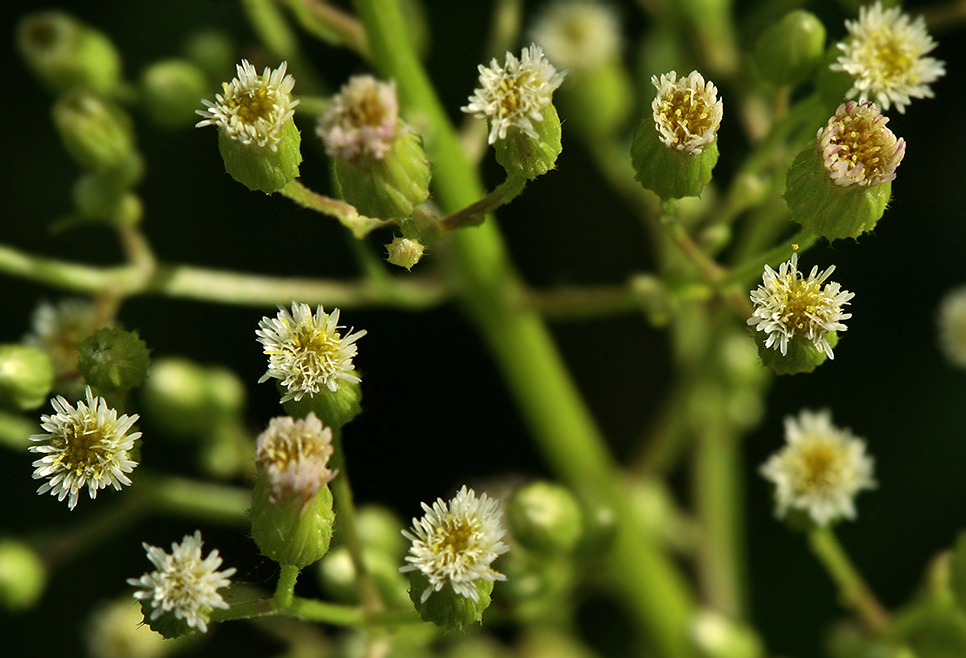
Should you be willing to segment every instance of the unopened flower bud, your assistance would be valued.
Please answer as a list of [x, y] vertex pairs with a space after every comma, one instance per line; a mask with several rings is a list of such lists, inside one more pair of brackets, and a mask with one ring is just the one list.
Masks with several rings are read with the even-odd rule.
[[463, 111], [488, 120], [490, 128], [488, 141], [495, 146], [497, 160], [504, 168], [509, 176], [521, 176], [530, 180], [552, 169], [562, 149], [560, 121], [552, 102], [552, 94], [563, 82], [565, 72], [558, 72], [544, 55], [541, 47], [533, 44], [522, 51], [520, 59], [507, 52], [505, 66], [500, 66], [494, 57], [489, 67], [478, 66], [480, 86], [469, 99], [469, 105], [462, 107]]
[[20, 344], [0, 345], [0, 406], [19, 411], [23, 411], [38, 408], [46, 401], [53, 385], [54, 375], [53, 367], [50, 357], [39, 348]]
[[389, 263], [402, 267], [408, 270], [412, 268], [422, 258], [425, 248], [420, 242], [407, 238], [396, 236], [390, 244], [386, 245]]
[[678, 79], [676, 72], [672, 71], [658, 78], [653, 75], [652, 82], [658, 91], [652, 105], [653, 116], [643, 118], [635, 133], [631, 149], [632, 162], [638, 182], [664, 200], [693, 196], [698, 196], [710, 181], [713, 169], [718, 159], [717, 134], [723, 111], [723, 103], [718, 99], [716, 86], [695, 70], [685, 78]]
[[583, 535], [583, 522], [580, 506], [569, 490], [553, 483], [538, 481], [523, 486], [517, 489], [507, 504], [507, 518], [512, 534], [523, 546], [536, 552], [548, 555], [571, 554]]
[[216, 29], [203, 29], [189, 35], [185, 41], [181, 51], [184, 57], [200, 68], [208, 78], [216, 80], [221, 79], [224, 73], [231, 70], [237, 48], [232, 39], [226, 32]]
[[465, 628], [481, 621], [484, 611], [489, 607], [494, 583], [489, 580], [476, 580], [469, 585], [477, 593], [475, 598], [462, 595], [449, 588], [442, 589], [425, 600], [421, 598], [420, 593], [432, 585], [428, 576], [419, 571], [412, 571], [410, 575], [410, 597], [422, 620], [433, 623], [445, 630], [461, 631]]
[[[358, 604], [360, 600], [358, 582], [355, 567], [347, 547], [338, 546], [326, 554], [319, 563], [318, 574], [322, 585], [328, 595], [337, 600], [349, 604]], [[371, 550], [366, 546], [363, 557], [368, 575], [375, 585], [383, 602], [390, 608], [400, 608], [409, 605], [408, 582], [398, 571], [398, 560], [384, 553]]]
[[42, 594], [46, 585], [47, 577], [46, 568], [38, 555], [28, 545], [13, 539], [0, 539], [0, 607], [12, 612], [19, 612], [32, 608]]
[[58, 99], [52, 111], [54, 123], [68, 152], [82, 168], [96, 171], [118, 166], [131, 157], [135, 149], [133, 130], [130, 118], [121, 107], [92, 91], [79, 89], [68, 93]]
[[403, 525], [395, 514], [384, 506], [373, 504], [367, 504], [358, 509], [356, 515], [356, 529], [361, 541], [366, 547], [382, 553], [395, 559], [403, 555], [407, 547], [401, 532]]
[[89, 385], [102, 391], [113, 392], [123, 392], [139, 386], [145, 379], [150, 361], [148, 348], [136, 331], [131, 332], [113, 326], [100, 329], [80, 344], [78, 363], [80, 371]]
[[733, 621], [718, 613], [709, 610], [698, 613], [691, 626], [691, 638], [702, 658], [760, 658], [763, 654], [763, 648], [760, 639], [750, 628]]
[[394, 83], [383, 83], [368, 75], [352, 77], [342, 88], [320, 120], [317, 131], [333, 161], [335, 175], [343, 197], [363, 215], [387, 219], [409, 217], [416, 206], [425, 201], [429, 194], [430, 168], [420, 137], [411, 131], [399, 118], [399, 106]]
[[142, 391], [142, 399], [153, 422], [175, 437], [211, 436], [225, 417], [239, 412], [245, 397], [244, 388], [235, 374], [222, 368], [204, 367], [184, 358], [168, 357], [154, 361]]
[[18, 50], [30, 69], [51, 92], [60, 93], [76, 88], [86, 88], [102, 94], [111, 94], [118, 88], [121, 78], [121, 59], [113, 44], [105, 35], [68, 14], [60, 11], [46, 11], [28, 15], [21, 20], [17, 27], [16, 39]]
[[223, 93], [217, 94], [214, 102], [201, 99], [208, 109], [195, 111], [204, 120], [197, 122], [196, 127], [215, 125], [218, 129], [218, 144], [228, 173], [251, 190], [258, 190], [268, 193], [278, 191], [298, 176], [301, 161], [300, 134], [294, 122], [295, 107], [299, 101], [292, 99], [292, 90], [295, 82], [291, 75], [286, 75], [287, 63], [283, 62], [278, 69], [265, 68], [261, 77], [247, 60], [236, 66], [237, 76], [229, 83], [223, 83]]
[[114, 177], [103, 171], [84, 173], [73, 186], [73, 199], [78, 212], [84, 219], [101, 221], [116, 226], [135, 225], [141, 220], [143, 213], [143, 206], [138, 196], [117, 184]]
[[332, 433], [315, 415], [310, 415], [297, 421], [290, 417], [273, 418], [266, 431], [258, 437], [256, 459], [258, 479], [253, 492], [251, 511], [252, 537], [264, 555], [281, 564], [303, 568], [319, 560], [328, 550], [332, 535], [335, 516], [332, 495], [327, 483], [335, 476], [327, 464], [333, 452]]
[[885, 126], [888, 121], [873, 104], [849, 101], [841, 105], [825, 127], [819, 130], [816, 141], [797, 156], [788, 172], [785, 196], [794, 220], [810, 231], [830, 240], [849, 237], [854, 238], [873, 229], [883, 214], [891, 196], [891, 183], [905, 152], [905, 142]]
[[813, 13], [802, 10], [796, 10], [788, 13], [778, 22], [766, 29], [758, 39], [755, 49], [755, 63], [762, 77], [774, 85], [793, 85], [806, 80], [821, 62], [825, 54], [826, 30], [821, 21]]
[[207, 81], [202, 70], [188, 60], [170, 59], [153, 63], [141, 73], [141, 86], [143, 105], [152, 119], [159, 125], [172, 129], [186, 126], [193, 121], [194, 113], [199, 98], [205, 94], [207, 89]]

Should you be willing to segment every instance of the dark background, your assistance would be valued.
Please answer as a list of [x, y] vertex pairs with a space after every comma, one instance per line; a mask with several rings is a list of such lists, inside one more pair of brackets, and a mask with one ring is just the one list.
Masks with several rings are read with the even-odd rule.
[[[769, 396], [767, 417], [746, 442], [748, 538], [751, 616], [774, 654], [816, 656], [821, 635], [841, 614], [834, 590], [800, 538], [773, 519], [770, 489], [754, 472], [782, 441], [782, 418], [802, 409], [830, 407], [836, 422], [867, 438], [880, 488], [858, 499], [859, 519], [841, 527], [840, 537], [888, 607], [899, 605], [911, 596], [930, 557], [950, 544], [966, 523], [966, 431], [966, 374], [945, 363], [936, 346], [934, 310], [944, 292], [966, 282], [963, 254], [963, 115], [962, 31], [937, 36], [949, 74], [933, 87], [937, 98], [914, 102], [905, 115], [893, 114], [890, 127], [909, 142], [888, 213], [872, 235], [815, 249], [802, 258], [806, 266], [836, 264], [835, 280], [854, 293], [852, 320], [833, 361], [807, 376], [777, 379]], [[454, 306], [421, 313], [369, 310], [344, 310], [344, 323], [367, 330], [356, 364], [365, 375], [365, 412], [345, 433], [353, 484], [360, 501], [382, 501], [406, 518], [418, 513], [418, 502], [444, 496], [464, 482], [487, 475], [542, 474], [544, 469], [482, 343]], [[233, 33], [244, 53], [255, 44], [235, 2], [174, 0], [159, 3], [106, 0], [54, 4], [19, 0], [0, 8], [6, 79], [0, 99], [0, 199], [0, 241], [32, 251], [90, 263], [116, 263], [120, 253], [110, 231], [92, 226], [52, 236], [48, 224], [71, 209], [70, 188], [77, 173], [49, 122], [50, 97], [28, 76], [12, 47], [14, 22], [27, 11], [56, 5], [110, 34], [123, 54], [128, 79], [153, 60], [173, 55], [193, 27], [219, 26]], [[133, 109], [149, 174], [138, 190], [145, 205], [144, 230], [162, 260], [265, 273], [333, 277], [353, 275], [354, 266], [336, 221], [297, 209], [286, 200], [249, 192], [224, 174], [212, 129], [162, 132]], [[648, 245], [633, 215], [596, 176], [585, 153], [564, 127], [564, 152], [555, 171], [532, 184], [525, 195], [500, 212], [500, 221], [524, 277], [534, 284], [618, 282], [649, 266]], [[616, 453], [625, 457], [653, 415], [670, 378], [665, 337], [634, 315], [552, 325], [564, 355]], [[234, 368], [245, 380], [251, 404], [248, 420], [255, 431], [280, 411], [274, 386], [255, 384], [266, 366], [253, 332], [265, 310], [142, 297], [125, 302], [120, 318], [143, 337], [157, 356], [181, 354]], [[94, 602], [128, 591], [123, 579], [145, 571], [141, 540], [164, 547], [196, 527], [193, 521], [164, 520], [139, 525], [58, 572], [37, 609], [15, 617], [0, 615], [0, 634], [26, 655], [50, 655], [53, 628], [64, 637], [67, 656], [76, 653], [81, 621]], [[426, 1], [433, 36], [428, 66], [454, 118], [474, 85], [490, 3]], [[95, 506], [84, 499], [72, 513], [49, 496], [35, 496], [29, 454], [0, 454], [0, 534], [79, 523]], [[39, 300], [63, 298], [63, 292], [0, 274], [1, 341], [18, 340], [29, 328], [29, 316]], [[245, 580], [271, 587], [275, 570], [239, 532], [203, 526], [207, 546], [217, 547]], [[336, 85], [365, 68], [353, 56], [307, 41], [313, 63]], [[328, 172], [309, 125], [303, 125], [305, 184], [324, 191]], [[250, 643], [245, 625], [239, 623], [208, 646], [267, 656], [272, 648]], [[621, 4], [631, 39], [646, 27], [635, 4]], [[143, 459], [184, 448], [145, 436]], [[843, 12], [827, 6], [829, 39], [841, 39]], [[725, 152], [718, 168], [726, 174], [741, 158]], [[486, 171], [491, 184], [500, 179], [494, 166]], [[192, 473], [189, 454], [181, 471]]]

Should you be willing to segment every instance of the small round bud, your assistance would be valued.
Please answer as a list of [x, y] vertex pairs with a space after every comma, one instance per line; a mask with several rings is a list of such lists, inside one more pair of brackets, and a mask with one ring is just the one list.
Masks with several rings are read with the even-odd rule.
[[597, 501], [583, 501], [583, 516], [584, 531], [576, 550], [576, 556], [587, 559], [595, 559], [608, 552], [614, 543], [618, 530], [617, 516], [613, 508], [608, 504]]
[[512, 534], [523, 546], [536, 552], [548, 555], [559, 555], [572, 553], [583, 534], [583, 522], [580, 506], [569, 490], [559, 485], [547, 482], [535, 482], [518, 488], [507, 505], [507, 518]]
[[709, 610], [698, 613], [691, 626], [691, 638], [702, 658], [760, 658], [763, 654], [763, 648], [760, 639], [750, 628], [732, 621], [720, 614]]
[[830, 240], [858, 236], [873, 229], [883, 214], [891, 196], [891, 183], [905, 152], [905, 140], [896, 137], [886, 126], [887, 120], [873, 104], [850, 101], [841, 105], [825, 127], [819, 130], [816, 140], [797, 156], [787, 174], [785, 199], [793, 213], [792, 219], [814, 233]]
[[58, 11], [46, 11], [28, 15], [21, 20], [17, 27], [16, 41], [19, 52], [30, 69], [51, 92], [60, 93], [75, 88], [86, 88], [102, 94], [111, 94], [118, 88], [121, 78], [121, 59], [113, 44], [105, 35], [66, 13]]
[[389, 263], [402, 267], [409, 270], [422, 258], [425, 248], [420, 242], [407, 238], [396, 236], [390, 244], [386, 245]]
[[494, 584], [492, 580], [478, 579], [469, 584], [477, 593], [476, 599], [459, 594], [450, 587], [446, 587], [423, 599], [422, 592], [433, 587], [428, 576], [417, 570], [410, 573], [410, 598], [423, 621], [431, 622], [443, 629], [461, 631], [466, 627], [481, 621], [484, 611], [489, 607]]
[[216, 80], [221, 79], [226, 71], [230, 71], [235, 58], [235, 54], [238, 50], [228, 33], [217, 29], [203, 29], [189, 35], [181, 50], [185, 58], [189, 60], [203, 71], [208, 78]]
[[[339, 546], [328, 552], [320, 561], [318, 573], [321, 583], [327, 594], [339, 601], [349, 604], [358, 604], [360, 600], [355, 568], [348, 550], [345, 546]], [[402, 608], [409, 605], [408, 582], [398, 571], [396, 559], [378, 551], [371, 551], [368, 546], [362, 553], [368, 574], [378, 590], [382, 601], [390, 608]]]
[[53, 386], [54, 374], [51, 359], [46, 353], [38, 348], [19, 344], [0, 345], [0, 406], [19, 411], [24, 411], [40, 407], [47, 399]]
[[20, 612], [32, 608], [43, 593], [47, 579], [46, 568], [40, 558], [28, 545], [13, 539], [0, 539], [0, 606], [11, 612]]
[[149, 352], [145, 342], [140, 339], [136, 331], [131, 332], [112, 326], [100, 329], [80, 344], [78, 362], [80, 371], [89, 385], [102, 391], [123, 392], [139, 386], [145, 379], [150, 361]]
[[366, 547], [391, 557], [395, 560], [403, 555], [407, 549], [405, 540], [401, 532], [403, 525], [395, 514], [385, 507], [374, 504], [368, 504], [359, 508], [356, 515], [356, 527], [360, 540]]
[[322, 558], [328, 550], [332, 536], [335, 517], [332, 495], [327, 483], [335, 476], [327, 465], [333, 452], [331, 429], [324, 427], [317, 417], [311, 414], [297, 421], [290, 417], [275, 418], [257, 440], [256, 462], [258, 477], [252, 496], [250, 515], [253, 539], [263, 554], [281, 564], [303, 568]]
[[188, 360], [175, 357], [161, 358], [152, 364], [150, 373], [142, 391], [142, 397], [152, 421], [160, 426], [166, 433], [180, 437], [197, 436], [211, 432], [220, 420], [220, 415], [213, 405], [207, 370]]
[[193, 122], [198, 101], [207, 91], [208, 85], [203, 71], [194, 64], [186, 60], [170, 59], [157, 62], [151, 65], [142, 72], [141, 78], [142, 102], [149, 115], [157, 124], [170, 129], [185, 127]]
[[99, 221], [118, 226], [135, 225], [142, 219], [143, 207], [139, 197], [117, 184], [114, 177], [105, 171], [84, 173], [73, 186], [73, 197], [75, 205], [82, 218]]
[[824, 25], [813, 13], [802, 10], [796, 10], [788, 13], [778, 22], [772, 25], [761, 34], [755, 46], [755, 62], [762, 77], [774, 85], [792, 85], [800, 83], [808, 78], [824, 58], [826, 33]]
[[67, 151], [82, 168], [97, 171], [118, 166], [131, 157], [135, 150], [134, 137], [130, 118], [122, 108], [96, 93], [86, 90], [75, 90], [59, 98], [52, 110], [53, 120]]
[[88, 656], [92, 658], [161, 658], [175, 654], [181, 646], [181, 641], [169, 641], [142, 622], [145, 618], [139, 601], [131, 596], [125, 596], [113, 601], [99, 603], [94, 608], [88, 618], [84, 634], [84, 638]]
[[631, 148], [632, 164], [636, 172], [636, 178], [643, 186], [665, 200], [699, 195], [711, 180], [712, 172], [718, 158], [717, 133], [723, 113], [723, 104], [718, 100], [716, 86], [696, 71], [679, 80], [676, 73], [672, 71], [660, 77], [652, 76], [652, 82], [658, 91], [652, 105], [653, 116], [642, 119], [635, 133]]

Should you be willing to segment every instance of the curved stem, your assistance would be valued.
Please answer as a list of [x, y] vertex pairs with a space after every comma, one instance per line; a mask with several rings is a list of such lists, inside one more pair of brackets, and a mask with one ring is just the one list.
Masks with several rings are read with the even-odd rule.
[[377, 228], [394, 224], [393, 220], [385, 220], [363, 216], [351, 204], [316, 193], [305, 186], [299, 180], [293, 180], [278, 192], [305, 208], [334, 217], [350, 230], [357, 239], [361, 239]]
[[293, 565], [286, 565], [282, 564], [280, 575], [273, 598], [273, 603], [276, 608], [282, 610], [286, 609], [291, 606], [294, 599], [294, 589], [300, 570], [299, 568]]

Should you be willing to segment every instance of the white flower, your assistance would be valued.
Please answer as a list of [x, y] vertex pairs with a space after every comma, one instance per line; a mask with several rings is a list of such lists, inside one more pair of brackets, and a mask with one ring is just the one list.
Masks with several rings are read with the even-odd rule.
[[230, 578], [236, 571], [235, 567], [217, 572], [223, 561], [216, 549], [211, 551], [206, 559], [201, 558], [202, 541], [199, 529], [193, 536], [185, 535], [181, 544], [172, 543], [172, 553], [168, 554], [158, 547], [142, 544], [149, 560], [157, 567], [155, 571], [127, 580], [128, 584], [142, 589], [133, 595], [137, 600], [151, 600], [151, 621], [171, 612], [176, 619], [182, 619], [191, 627], [206, 633], [211, 609], [229, 607], [217, 590], [230, 586]]
[[562, 82], [566, 72], [558, 72], [544, 55], [541, 47], [531, 44], [518, 59], [511, 53], [507, 51], [505, 67], [501, 67], [494, 57], [489, 67], [478, 65], [480, 86], [469, 99], [470, 103], [460, 109], [465, 112], [490, 121], [489, 141], [491, 145], [499, 139], [505, 139], [510, 128], [515, 127], [533, 139], [539, 138], [532, 123], [543, 120], [543, 111], [552, 101], [552, 95]]
[[622, 44], [619, 21], [616, 10], [610, 6], [594, 0], [562, 0], [549, 5], [543, 12], [531, 30], [532, 40], [542, 46], [549, 60], [559, 67], [575, 70], [582, 69], [589, 70], [618, 57]]
[[273, 418], [266, 430], [259, 435], [256, 442], [256, 461], [260, 471], [264, 471], [272, 490], [271, 498], [273, 502], [283, 497], [296, 497], [307, 503], [322, 486], [332, 480], [334, 473], [327, 467], [334, 450], [332, 443], [332, 430], [324, 426], [313, 411], [304, 419], [295, 420], [290, 416]]
[[762, 466], [761, 474], [776, 485], [777, 516], [782, 517], [791, 509], [805, 510], [815, 523], [821, 526], [841, 517], [852, 519], [855, 515], [854, 498], [860, 490], [875, 488], [876, 484], [872, 476], [874, 460], [865, 453], [865, 442], [853, 436], [848, 428], [840, 429], [831, 424], [829, 411], [813, 412], [803, 409], [798, 418], [786, 417], [785, 421], [787, 445]]
[[842, 308], [854, 297], [854, 293], [841, 290], [838, 283], [832, 281], [822, 286], [835, 269], [832, 265], [819, 275], [816, 265], [807, 277], [797, 270], [798, 254], [796, 253], [776, 271], [766, 264], [762, 283], [749, 295], [756, 308], [747, 323], [767, 333], [765, 348], [779, 349], [786, 356], [789, 341], [798, 333], [803, 335], [830, 358], [835, 358], [826, 337], [826, 333], [834, 331], [844, 331], [848, 328], [841, 322], [852, 317], [850, 313], [843, 313]]
[[652, 76], [651, 81], [658, 91], [652, 104], [653, 120], [662, 142], [668, 147], [694, 155], [699, 155], [705, 147], [714, 142], [723, 114], [723, 102], [717, 98], [717, 89], [713, 83], [705, 80], [699, 72], [693, 71], [686, 77], [679, 80], [674, 70], [659, 77]]
[[268, 370], [259, 380], [260, 384], [271, 378], [279, 379], [287, 391], [281, 401], [300, 400], [307, 394], [313, 396], [324, 387], [333, 392], [338, 390], [341, 381], [356, 383], [362, 380], [354, 374], [352, 359], [358, 353], [355, 341], [366, 334], [364, 330], [342, 336], [339, 331], [339, 308], [327, 315], [320, 304], [314, 315], [309, 305], [293, 302], [291, 313], [280, 307], [276, 318], [263, 317], [255, 333], [269, 358]]
[[821, 152], [824, 165], [833, 183], [839, 186], [848, 186], [852, 185], [869, 186], [892, 181], [896, 176], [895, 172], [905, 155], [905, 141], [895, 136], [886, 126], [889, 119], [881, 114], [873, 103], [849, 101], [839, 106], [835, 114], [817, 134], [818, 147]]
[[328, 156], [354, 162], [362, 158], [383, 159], [390, 148], [399, 128], [399, 107], [394, 82], [383, 83], [368, 75], [354, 76], [343, 86], [320, 119], [315, 133], [323, 140]]
[[299, 101], [291, 98], [295, 81], [291, 75], [286, 75], [287, 62], [282, 62], [278, 69], [265, 68], [261, 76], [257, 74], [256, 69], [245, 59], [236, 66], [237, 76], [229, 83], [223, 83], [223, 94], [217, 94], [215, 102], [201, 99], [208, 109], [195, 111], [205, 119], [197, 123], [196, 127], [214, 125], [232, 139], [246, 145], [255, 145], [276, 151], [282, 128], [294, 116], [295, 108]]
[[32, 332], [24, 337], [24, 342], [46, 352], [51, 359], [56, 379], [59, 383], [78, 374], [78, 347], [81, 342], [93, 334], [99, 327], [95, 303], [89, 300], [78, 298], [67, 298], [54, 305], [46, 302], [41, 303], [34, 312], [32, 319]]
[[939, 344], [946, 358], [956, 366], [966, 368], [966, 287], [960, 287], [947, 293], [940, 302], [938, 314]]
[[29, 451], [45, 455], [31, 464], [35, 467], [33, 479], [49, 478], [38, 490], [39, 495], [49, 491], [61, 501], [67, 497], [69, 509], [75, 508], [81, 490], [86, 486], [91, 499], [96, 498], [97, 491], [110, 485], [119, 491], [122, 485], [130, 485], [131, 481], [127, 476], [137, 465], [128, 454], [142, 433], [127, 434], [139, 416], [118, 415], [102, 397], [96, 397], [88, 386], [86, 392], [87, 403], [79, 401], [75, 410], [62, 395], [51, 401], [56, 414], [41, 416], [41, 426], [47, 433], [32, 435], [29, 439], [43, 444], [28, 447]]
[[441, 591], [448, 583], [457, 594], [476, 600], [478, 596], [474, 581], [481, 579], [492, 581], [507, 579], [504, 575], [497, 572], [490, 566], [497, 557], [510, 549], [501, 540], [506, 531], [502, 528], [499, 502], [483, 494], [478, 498], [473, 490], [464, 486], [448, 504], [440, 497], [432, 506], [422, 503], [425, 514], [421, 519], [413, 518], [413, 531], [403, 530], [402, 534], [412, 541], [410, 552], [406, 557], [408, 564], [400, 568], [401, 572], [421, 570], [431, 584], [422, 592], [421, 599], [424, 603], [434, 591]]
[[874, 100], [887, 111], [892, 103], [901, 114], [913, 98], [933, 97], [933, 93], [929, 86], [945, 73], [944, 62], [925, 55], [935, 48], [936, 44], [927, 32], [924, 19], [920, 16], [913, 21], [897, 7], [884, 10], [880, 2], [873, 5], [861, 7], [858, 21], [845, 21], [850, 37], [844, 42], [836, 45], [844, 52], [830, 68], [837, 71], [844, 71], [854, 77], [854, 84], [845, 97], [862, 101]]

